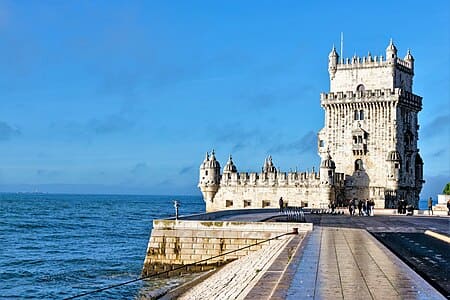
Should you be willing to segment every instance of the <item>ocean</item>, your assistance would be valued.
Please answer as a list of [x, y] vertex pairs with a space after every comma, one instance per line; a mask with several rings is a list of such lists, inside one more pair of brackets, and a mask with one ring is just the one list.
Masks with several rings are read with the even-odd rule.
[[[152, 220], [174, 216], [173, 198], [180, 201], [180, 215], [204, 212], [205, 208], [201, 196], [159, 196], [44, 194], [4, 193], [0, 195], [0, 299], [61, 299], [107, 286], [138, 278], [142, 269], [148, 241], [152, 227]], [[84, 297], [79, 299], [146, 299], [149, 292], [161, 286], [169, 286], [177, 283], [175, 279], [141, 281]]]

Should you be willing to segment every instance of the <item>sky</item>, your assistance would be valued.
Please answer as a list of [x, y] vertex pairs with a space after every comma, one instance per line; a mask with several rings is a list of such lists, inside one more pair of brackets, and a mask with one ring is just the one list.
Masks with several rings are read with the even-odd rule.
[[324, 122], [319, 93], [329, 91], [328, 55], [333, 45], [340, 46], [340, 33], [344, 32], [344, 55], [383, 55], [391, 37], [403, 58], [409, 47], [415, 59], [414, 93], [423, 97], [423, 109], [419, 115], [419, 146], [424, 162], [425, 185], [421, 196], [425, 198], [439, 193], [450, 179], [450, 6], [449, 1], [378, 1], [371, 3], [356, 1], [28, 1], [0, 0], [0, 191], [29, 191], [75, 193], [128, 193], [139, 194], [198, 195], [198, 169], [206, 151], [214, 150], [223, 167], [230, 153], [239, 171], [259, 171], [267, 154], [272, 154], [275, 165], [285, 172], [291, 169], [306, 170], [319, 165], [316, 137]]

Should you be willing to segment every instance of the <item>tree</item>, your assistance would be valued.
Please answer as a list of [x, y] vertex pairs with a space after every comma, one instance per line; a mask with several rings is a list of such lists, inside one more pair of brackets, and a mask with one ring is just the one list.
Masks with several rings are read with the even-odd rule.
[[450, 195], [450, 182], [448, 183], [447, 183], [443, 191], [443, 194], [448, 195]]

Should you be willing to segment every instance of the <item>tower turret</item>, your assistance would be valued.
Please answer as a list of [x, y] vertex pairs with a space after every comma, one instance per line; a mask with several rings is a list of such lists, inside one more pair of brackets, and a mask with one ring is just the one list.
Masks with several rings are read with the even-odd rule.
[[204, 198], [206, 202], [210, 201], [212, 202], [214, 197], [217, 192], [219, 188], [220, 182], [220, 164], [216, 159], [214, 149], [211, 154], [206, 153], [205, 159], [200, 167], [200, 180], [198, 186], [202, 192]]
[[322, 205], [328, 205], [336, 201], [334, 184], [335, 180], [335, 167], [336, 169], [335, 163], [332, 159], [328, 149], [326, 158], [322, 160], [320, 167], [320, 177], [321, 193]]
[[339, 56], [335, 49], [334, 44], [332, 50], [329, 54], [329, 60], [328, 67], [329, 73], [331, 78], [334, 78], [335, 73], [336, 73], [338, 61], [339, 61]]
[[332, 159], [329, 150], [328, 150], [326, 158], [322, 160], [320, 167], [320, 178], [321, 184], [328, 185], [332, 185], [334, 184], [335, 172], [335, 167], [336, 169], [335, 163]]
[[389, 152], [386, 160], [388, 163], [388, 182], [387, 186], [391, 189], [395, 190], [398, 187], [400, 179], [400, 173], [402, 161], [401, 156], [399, 152], [395, 150]]
[[386, 49], [386, 60], [390, 62], [395, 63], [397, 58], [397, 49], [393, 42], [392, 38], [387, 48]]
[[407, 52], [407, 53], [404, 59], [405, 62], [409, 63], [410, 66], [410, 70], [411, 69], [413, 73], [414, 71], [414, 58], [411, 53], [409, 48]]

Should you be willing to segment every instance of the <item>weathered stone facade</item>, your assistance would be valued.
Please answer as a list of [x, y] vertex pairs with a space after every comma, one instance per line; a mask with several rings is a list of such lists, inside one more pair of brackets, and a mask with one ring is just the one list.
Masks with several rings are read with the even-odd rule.
[[200, 168], [199, 186], [205, 199], [207, 211], [226, 209], [245, 208], [278, 207], [278, 198], [283, 197], [285, 203], [295, 206], [326, 207], [332, 200], [344, 205], [349, 199], [372, 199], [378, 208], [395, 207], [400, 198], [406, 199], [407, 203], [417, 207], [423, 183], [423, 163], [417, 147], [418, 135], [418, 113], [422, 107], [422, 98], [412, 93], [414, 70], [414, 59], [409, 50], [403, 60], [398, 57], [396, 48], [392, 41], [386, 49], [386, 58], [368, 55], [362, 58], [354, 56], [350, 59], [340, 59], [334, 47], [329, 55], [328, 67], [330, 78], [330, 92], [321, 94], [321, 105], [325, 111], [325, 125], [318, 135], [318, 152], [322, 159], [320, 172], [280, 172], [275, 167], [269, 155], [260, 173], [238, 173], [231, 156], [221, 175], [220, 164], [215, 158], [214, 152], [206, 157]]

